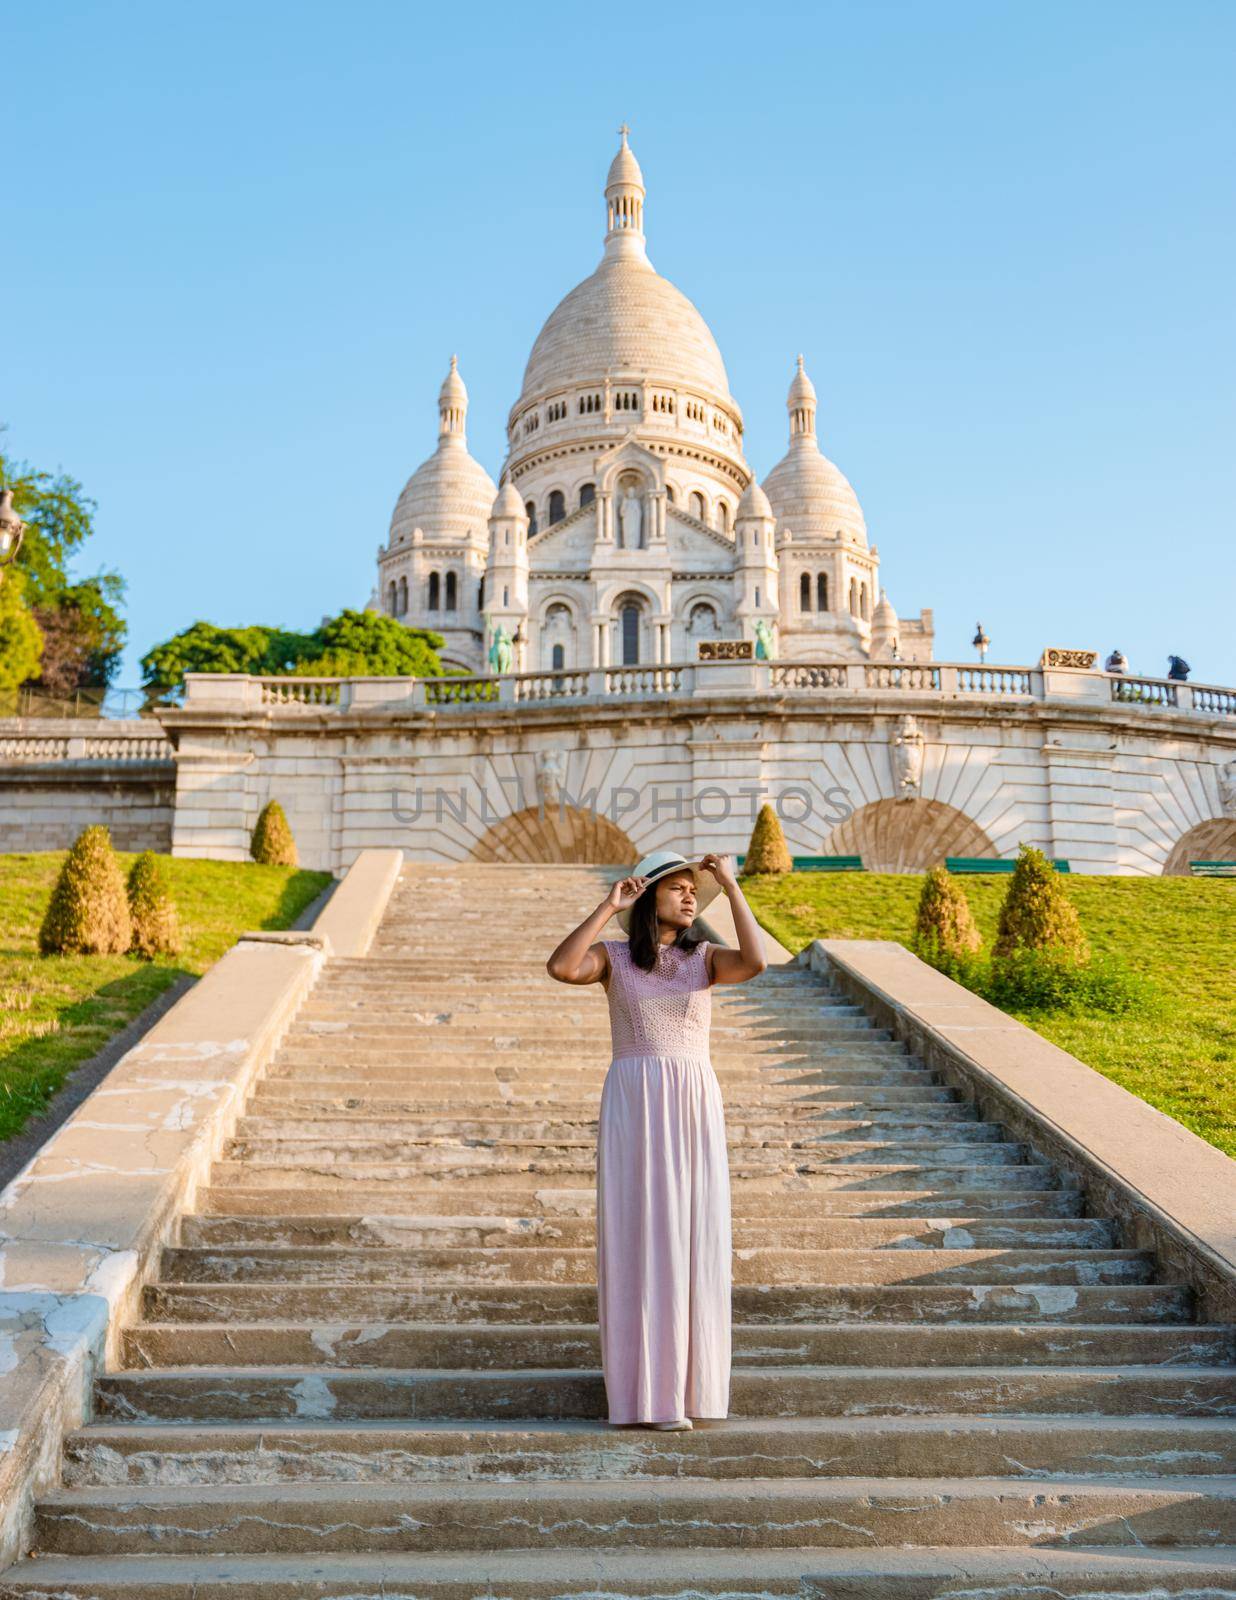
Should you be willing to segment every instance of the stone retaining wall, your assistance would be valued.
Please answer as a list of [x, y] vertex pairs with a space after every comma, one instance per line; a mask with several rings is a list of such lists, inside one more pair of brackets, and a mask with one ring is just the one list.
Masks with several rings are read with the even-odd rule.
[[817, 970], [826, 970], [843, 991], [979, 1109], [981, 1119], [997, 1122], [1032, 1150], [1035, 1159], [1062, 1170], [1086, 1194], [1088, 1214], [1114, 1217], [1120, 1222], [1123, 1247], [1152, 1250], [1171, 1279], [1194, 1289], [1199, 1322], [1236, 1322], [1236, 1162], [1183, 1126], [927, 965], [893, 941], [816, 940], [796, 958]]
[[68, 849], [84, 826], [100, 823], [108, 827], [117, 850], [170, 852], [173, 835], [176, 781], [172, 748], [158, 724], [150, 721], [0, 719], [0, 853]]

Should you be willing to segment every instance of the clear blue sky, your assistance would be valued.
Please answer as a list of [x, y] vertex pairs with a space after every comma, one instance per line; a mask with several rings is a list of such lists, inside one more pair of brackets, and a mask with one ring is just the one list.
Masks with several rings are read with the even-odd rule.
[[819, 390], [821, 442], [858, 489], [892, 601], [904, 613], [935, 606], [938, 657], [964, 660], [980, 617], [999, 661], [1031, 662], [1046, 643], [1124, 649], [1136, 670], [1162, 674], [1169, 649], [1188, 656], [1197, 680], [1236, 684], [1236, 211], [1236, 4], [1126, 0], [657, 6], [338, 4], [0, 3], [6, 161], [0, 412], [17, 455], [76, 474], [100, 504], [92, 559], [127, 575], [132, 642], [120, 682], [134, 685], [141, 652], [196, 619], [306, 626], [370, 595], [376, 551], [402, 483], [436, 442], [435, 394], [453, 350], [471, 391], [470, 446], [496, 478], [506, 416], [541, 321], [600, 256], [603, 178], [625, 118], [646, 176], [650, 257], [711, 322], [747, 423], [748, 458], [762, 476], [785, 449], [784, 395], [800, 349]]

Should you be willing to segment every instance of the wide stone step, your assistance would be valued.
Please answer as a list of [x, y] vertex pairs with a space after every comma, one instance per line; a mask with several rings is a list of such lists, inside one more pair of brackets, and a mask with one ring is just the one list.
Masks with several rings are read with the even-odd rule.
[[[906, 1190], [902, 1192], [856, 1191], [794, 1192], [791, 1178], [778, 1190], [757, 1192], [745, 1185], [735, 1189], [731, 1209], [734, 1222], [862, 1216], [901, 1218], [959, 1212], [974, 1218], [1034, 1218], [1081, 1217], [1085, 1208], [1081, 1191], [1071, 1189], [1015, 1190], [979, 1188], [947, 1192]], [[348, 1190], [347, 1201], [362, 1213], [398, 1217], [430, 1214], [440, 1216], [487, 1216], [493, 1213], [555, 1217], [595, 1215], [595, 1188], [540, 1188], [515, 1192], [494, 1187], [481, 1192], [457, 1192], [448, 1186], [399, 1191], [358, 1186]], [[315, 1185], [266, 1189], [256, 1182], [223, 1188], [209, 1187], [198, 1190], [197, 1203], [203, 1215], [302, 1217], [322, 1214], [323, 1192]]]
[[[978, 1325], [862, 1324], [733, 1325], [733, 1360], [740, 1366], [1028, 1366], [1225, 1365], [1236, 1359], [1236, 1330], [1229, 1326], [1002, 1324], [987, 1322]], [[595, 1368], [600, 1362], [598, 1330], [589, 1324], [376, 1323], [324, 1324], [315, 1322], [140, 1323], [124, 1331], [124, 1362], [129, 1367], [282, 1366], [386, 1367], [507, 1369], [514, 1348], [530, 1367]]]
[[[349, 1050], [309, 1052], [314, 1059], [298, 1060], [284, 1053], [277, 1058], [264, 1082], [293, 1081], [312, 1088], [328, 1082], [381, 1093], [388, 1086], [395, 1089], [439, 1089], [451, 1082], [462, 1095], [476, 1095], [500, 1082], [600, 1094], [610, 1061], [594, 1056], [571, 1061], [551, 1061], [542, 1054], [509, 1055], [499, 1050], [476, 1058], [457, 1059], [449, 1052], [427, 1054], [423, 1060], [412, 1061], [387, 1055], [364, 1058]], [[728, 1062], [714, 1057], [711, 1062], [724, 1095], [751, 1088], [786, 1092], [849, 1088], [874, 1104], [881, 1104], [880, 1096], [907, 1090], [926, 1100], [956, 1101], [957, 1092], [940, 1084], [929, 1071], [899, 1062], [888, 1065], [851, 1059], [825, 1060], [806, 1065], [771, 1063], [763, 1067], [746, 1055]]]
[[[595, 1162], [596, 1138], [583, 1133], [574, 1138], [550, 1139], [467, 1136], [414, 1138], [313, 1137], [309, 1136], [234, 1137], [225, 1142], [224, 1159], [262, 1164], [304, 1163], [352, 1167], [389, 1163], [431, 1171], [446, 1167], [498, 1171], [521, 1170], [535, 1163], [573, 1163], [591, 1170]], [[967, 1142], [945, 1134], [899, 1139], [817, 1139], [806, 1136], [761, 1140], [744, 1136], [741, 1127], [726, 1130], [730, 1159], [739, 1169], [775, 1166], [800, 1155], [817, 1168], [850, 1165], [868, 1166], [880, 1163], [1019, 1167], [1027, 1158], [1027, 1146], [1007, 1141]]]
[[[324, 1117], [373, 1118], [387, 1123], [392, 1119], [417, 1118], [450, 1119], [471, 1115], [545, 1116], [596, 1122], [601, 1088], [586, 1096], [569, 1086], [559, 1090], [520, 1089], [505, 1081], [495, 1096], [493, 1084], [466, 1094], [443, 1085], [408, 1088], [402, 1095], [360, 1093], [340, 1087], [338, 1091], [318, 1093], [293, 1079], [265, 1080], [248, 1101], [250, 1116], [315, 1119]], [[792, 1086], [754, 1085], [725, 1096], [727, 1119], [751, 1120], [758, 1117], [796, 1124], [811, 1119], [829, 1127], [853, 1119], [874, 1125], [903, 1126], [912, 1122], [934, 1125], [980, 1120], [975, 1106], [957, 1101], [872, 1108], [859, 1099], [841, 1103], [821, 1100], [813, 1088], [804, 1093]]]
[[[432, 1072], [351, 1071], [337, 1064], [322, 1064], [298, 1070], [277, 1062], [262, 1083], [263, 1094], [317, 1094], [418, 1102], [425, 1094], [439, 1101], [455, 1082], [455, 1094], [448, 1103], [455, 1106], [465, 1094], [472, 1105], [477, 1095], [486, 1095], [492, 1105], [521, 1093], [579, 1098], [587, 1095], [599, 1104], [605, 1069], [586, 1073], [534, 1071], [500, 1064], [465, 1079], [461, 1070], [439, 1064]], [[717, 1073], [726, 1104], [745, 1103], [749, 1095], [791, 1094], [796, 1102], [837, 1110], [915, 1109], [932, 1106], [955, 1106], [973, 1115], [973, 1108], [960, 1100], [956, 1090], [917, 1076], [887, 1088], [888, 1074], [863, 1073], [855, 1082], [841, 1082], [849, 1069], [775, 1078], [756, 1073]]]
[[[575, 1017], [556, 1008], [542, 1016], [524, 1019], [507, 1017], [504, 1024], [464, 1017], [434, 1022], [430, 1013], [418, 1013], [401, 1022], [397, 1014], [366, 1020], [356, 1017], [327, 1021], [294, 1023], [287, 1034], [290, 1045], [313, 1039], [346, 1038], [350, 1045], [397, 1045], [413, 1041], [423, 1046], [436, 1046], [440, 1039], [466, 1039], [495, 1044], [502, 1039], [520, 1039], [544, 1049], [608, 1046], [612, 1035], [608, 1019], [602, 1012], [589, 1018]], [[710, 1031], [710, 1048], [734, 1045], [795, 1048], [809, 1042], [876, 1042], [892, 1040], [891, 1034], [868, 1023], [811, 1021], [794, 1022], [778, 1018], [776, 1022], [759, 1025], [713, 1021]]]
[[66, 1490], [50, 1494], [35, 1506], [35, 1540], [48, 1554], [264, 1553], [274, 1545], [285, 1552], [507, 1550], [574, 1542], [585, 1530], [590, 1547], [711, 1545], [715, 1547], [869, 1547], [873, 1544], [972, 1545], [986, 1539], [1006, 1546], [1077, 1539], [1100, 1545], [1236, 1544], [1236, 1481], [1229, 1478], [1094, 1478], [1061, 1476], [1039, 1478], [902, 1478], [729, 1480], [666, 1479], [653, 1494], [635, 1482], [474, 1483], [464, 1496], [451, 1484], [281, 1484], [272, 1496], [227, 1485]]
[[[164, 1248], [160, 1282], [206, 1283], [377, 1284], [387, 1287], [422, 1285], [428, 1279], [437, 1284], [549, 1283], [591, 1285], [596, 1281], [596, 1248], [525, 1246], [387, 1248], [307, 1247]], [[1137, 1250], [968, 1249], [940, 1248], [929, 1251], [850, 1249], [745, 1248], [735, 1252], [732, 1267], [735, 1283], [769, 1285], [1015, 1284], [1058, 1285], [1146, 1284], [1153, 1280], [1156, 1262], [1150, 1253]]]
[[1093, 1600], [1226, 1600], [1236, 1592], [1236, 1549], [1227, 1546], [1044, 1549], [1023, 1544], [1007, 1547], [887, 1547], [877, 1550], [814, 1547], [710, 1549], [692, 1545], [653, 1550], [633, 1545], [617, 1551], [579, 1546], [491, 1553], [228, 1556], [47, 1557], [22, 1562], [0, 1576], [0, 1600], [231, 1600], [459, 1600], [501, 1595], [506, 1600], [558, 1600], [569, 1595], [594, 1600], [702, 1600], [965, 1600], [1059, 1596]]
[[1113, 1477], [1169, 1471], [1173, 1477], [1236, 1474], [1236, 1421], [1139, 1418], [952, 1418], [736, 1419], [670, 1437], [641, 1429], [615, 1430], [598, 1423], [413, 1424], [396, 1427], [309, 1423], [278, 1428], [209, 1426], [96, 1424], [71, 1434], [65, 1444], [65, 1488], [74, 1489], [115, 1486], [256, 1485], [279, 1483], [454, 1483], [681, 1478], [748, 1479], [757, 1460], [761, 1479], [861, 1477], [1031, 1477], [1043, 1473]]
[[[238, 1121], [235, 1138], [242, 1141], [314, 1142], [331, 1141], [349, 1149], [362, 1140], [368, 1145], [388, 1144], [396, 1132], [400, 1143], [417, 1144], [464, 1140], [539, 1142], [549, 1144], [597, 1142], [598, 1117], [578, 1118], [522, 1116], [512, 1113], [469, 1116], [366, 1115], [361, 1111], [342, 1115], [273, 1115], [264, 1109], [262, 1114], [249, 1114]], [[811, 1117], [762, 1114], [728, 1108], [725, 1121], [731, 1143], [794, 1147], [845, 1141], [974, 1143], [999, 1142], [1005, 1130], [1000, 1124], [980, 1121], [939, 1123], [926, 1119], [821, 1118], [817, 1112]]]
[[[524, 1191], [546, 1187], [579, 1187], [595, 1178], [595, 1162], [573, 1156], [556, 1157], [539, 1150], [526, 1169], [513, 1160], [448, 1160], [419, 1163], [312, 1162], [303, 1157], [292, 1164], [253, 1160], [221, 1160], [214, 1164], [210, 1181], [216, 1186], [302, 1187], [313, 1183], [324, 1192], [356, 1184], [404, 1190], [416, 1182], [451, 1181], [457, 1193], [502, 1187]], [[1055, 1170], [1044, 1165], [1002, 1165], [969, 1161], [970, 1147], [964, 1149], [965, 1164], [910, 1163], [822, 1164], [815, 1155], [795, 1158], [792, 1168], [795, 1185], [805, 1190], [937, 1190], [942, 1207], [948, 1210], [947, 1191], [979, 1189], [1041, 1190], [1052, 1186]], [[731, 1161], [731, 1185], [736, 1190], [745, 1185], [784, 1188], [787, 1174], [775, 1170], [775, 1163], [738, 1163]]]
[[[239, 1247], [468, 1248], [516, 1247], [595, 1248], [595, 1224], [592, 1217], [480, 1215], [465, 1218], [451, 1215], [392, 1217], [322, 1215], [294, 1218], [267, 1215], [252, 1217], [187, 1216], [181, 1220], [179, 1244], [195, 1248]], [[982, 1219], [963, 1215], [947, 1218], [786, 1218], [796, 1250], [875, 1249], [937, 1250], [944, 1249], [1114, 1249], [1117, 1227], [1107, 1220], [1095, 1218]], [[755, 1249], [770, 1245], [770, 1219], [732, 1222], [734, 1249]]]
[[[799, 1286], [739, 1285], [733, 1289], [732, 1310], [735, 1321], [765, 1324], [815, 1323], [1034, 1324], [1182, 1323], [1189, 1320], [1194, 1306], [1190, 1291], [1178, 1285], [927, 1284]], [[148, 1319], [167, 1322], [195, 1322], [313, 1320], [323, 1323], [387, 1322], [596, 1323], [596, 1294], [590, 1286], [550, 1284], [416, 1286], [234, 1283], [202, 1285], [160, 1283], [145, 1285], [142, 1305]]]
[[1116, 1600], [1223, 1600], [1236, 1593], [1236, 1549], [1181, 1547], [1043, 1549], [1024, 1545], [1008, 1547], [890, 1547], [875, 1551], [843, 1548], [721, 1549], [700, 1548], [596, 1550], [581, 1546], [493, 1553], [348, 1555], [49, 1557], [21, 1563], [0, 1576], [0, 1600], [183, 1600], [444, 1600], [500, 1595], [507, 1600], [555, 1600], [568, 1596], [612, 1600], [781, 1600], [964, 1600], [1056, 1596]]

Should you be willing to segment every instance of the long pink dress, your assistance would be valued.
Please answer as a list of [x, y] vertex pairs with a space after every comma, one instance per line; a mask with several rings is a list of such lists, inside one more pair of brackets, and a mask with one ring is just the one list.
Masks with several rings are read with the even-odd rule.
[[709, 1052], [711, 997], [704, 942], [690, 952], [662, 945], [654, 971], [646, 973], [632, 962], [627, 942], [605, 941], [612, 972], [607, 986], [613, 1056], [604, 1081], [599, 1114], [597, 1189], [597, 1257], [600, 1339], [609, 1413], [613, 1424], [725, 1417], [728, 1411], [731, 1355], [731, 1235], [730, 1186], [723, 1104]]

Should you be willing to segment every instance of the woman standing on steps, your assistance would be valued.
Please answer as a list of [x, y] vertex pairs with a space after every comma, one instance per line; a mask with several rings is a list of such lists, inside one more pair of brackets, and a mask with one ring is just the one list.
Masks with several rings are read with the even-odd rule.
[[[766, 966], [762, 934], [738, 884], [731, 857], [709, 853], [693, 864], [672, 851], [657, 851], [645, 857], [553, 952], [546, 964], [551, 977], [570, 984], [605, 984], [611, 1021], [612, 1059], [604, 1081], [599, 1114], [597, 1185], [597, 1266], [600, 1339], [610, 1423], [688, 1429], [692, 1418], [724, 1418], [728, 1412], [731, 1347], [731, 1235], [729, 1175], [723, 1105], [709, 1050], [712, 983], [739, 983], [760, 974]], [[689, 934], [694, 918], [721, 891], [730, 899], [739, 945], [737, 952]], [[613, 917], [628, 933], [627, 940], [597, 940]]]

